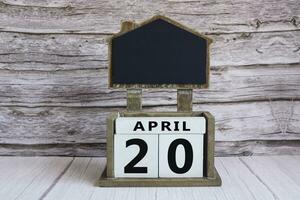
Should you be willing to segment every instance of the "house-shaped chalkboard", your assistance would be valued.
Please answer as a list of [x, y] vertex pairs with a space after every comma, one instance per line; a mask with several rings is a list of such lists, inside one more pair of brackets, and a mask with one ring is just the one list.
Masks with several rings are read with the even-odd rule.
[[121, 32], [113, 36], [110, 41], [109, 72], [109, 86], [116, 88], [204, 88], [208, 88], [209, 78], [209, 46], [211, 39], [176, 22], [164, 16], [156, 16], [140, 24], [135, 24], [127, 30], [121, 30]]

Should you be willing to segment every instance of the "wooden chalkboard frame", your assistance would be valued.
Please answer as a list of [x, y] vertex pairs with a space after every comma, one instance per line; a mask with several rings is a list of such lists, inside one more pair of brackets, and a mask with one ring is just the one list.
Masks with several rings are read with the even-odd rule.
[[[137, 24], [133, 22], [123, 22], [121, 31], [120, 32], [115, 34], [108, 40], [108, 44], [109, 50], [108, 49], [109, 59], [109, 73], [108, 84], [110, 88], [161, 88], [184, 89], [193, 89], [208, 88], [209, 86], [210, 63], [210, 45], [213, 41], [212, 39], [206, 36], [175, 21], [165, 16], [159, 15], [157, 15], [139, 24]], [[206, 82], [203, 84], [120, 84], [112, 83], [112, 41], [113, 39], [125, 34], [136, 29], [156, 20], [161, 19], [166, 21], [180, 28], [206, 40], [207, 45], [206, 68]], [[126, 25], [130, 25], [128, 26], [126, 28]]]

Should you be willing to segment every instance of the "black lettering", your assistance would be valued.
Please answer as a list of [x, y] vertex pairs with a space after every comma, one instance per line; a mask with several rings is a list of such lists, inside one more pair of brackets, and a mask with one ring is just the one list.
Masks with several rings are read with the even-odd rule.
[[139, 152], [134, 159], [129, 162], [125, 167], [124, 169], [124, 173], [147, 173], [147, 167], [137, 167], [135, 166], [138, 162], [142, 160], [146, 154], [148, 150], [148, 146], [146, 142], [144, 140], [137, 138], [133, 138], [135, 139], [131, 139], [127, 141], [126, 142], [126, 147], [128, 147], [132, 145], [136, 145], [139, 146]]
[[137, 121], [137, 122], [135, 126], [133, 131], [137, 131], [139, 129], [143, 130], [141, 131], [145, 131], [145, 130], [141, 121]]
[[175, 126], [174, 131], [179, 131], [179, 126], [178, 128], [179, 122], [180, 121], [174, 121]]
[[190, 131], [190, 129], [186, 127], [186, 121], [184, 121], [183, 124], [183, 131]]
[[[171, 170], [175, 173], [179, 174], [183, 174], [189, 171], [192, 166], [193, 162], [193, 150], [191, 144], [188, 140], [184, 139], [176, 139], [170, 144], [168, 152], [168, 163]], [[176, 159], [176, 152], [178, 145], [182, 145], [184, 147], [185, 151], [185, 162], [183, 166], [181, 168], [177, 166]]]
[[151, 129], [154, 128], [158, 126], [158, 123], [155, 121], [149, 121], [149, 131], [153, 130]]
[[172, 124], [168, 121], [162, 121], [162, 128], [161, 126], [163, 132], [166, 128], [168, 131], [171, 131], [170, 125]]

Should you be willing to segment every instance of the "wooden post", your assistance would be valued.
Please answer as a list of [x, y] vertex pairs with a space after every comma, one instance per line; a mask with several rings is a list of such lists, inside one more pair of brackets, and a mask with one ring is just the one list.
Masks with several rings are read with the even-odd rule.
[[178, 89], [177, 92], [177, 111], [180, 112], [192, 112], [192, 99], [193, 89]]
[[141, 111], [142, 109], [142, 103], [141, 99], [142, 95], [142, 89], [127, 89], [127, 110], [130, 111]]
[[[127, 110], [130, 111], [141, 111], [142, 107], [142, 103], [141, 99], [142, 95], [142, 89], [127, 89]], [[123, 21], [121, 27], [121, 32], [127, 32], [133, 29], [134, 29], [136, 24], [132, 21]]]

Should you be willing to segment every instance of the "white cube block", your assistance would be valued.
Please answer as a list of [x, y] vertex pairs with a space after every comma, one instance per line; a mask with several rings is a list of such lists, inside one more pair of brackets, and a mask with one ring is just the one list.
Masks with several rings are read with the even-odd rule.
[[203, 139], [204, 134], [179, 134], [175, 135], [159, 135], [159, 177], [203, 177], [203, 143], [204, 137]]
[[151, 178], [158, 177], [158, 135], [118, 135], [114, 134], [114, 169], [115, 177], [130, 177]]
[[120, 117], [116, 119], [116, 134], [165, 134], [163, 133], [170, 134], [182, 133], [195, 134], [202, 134], [206, 132], [206, 119], [203, 117]]

